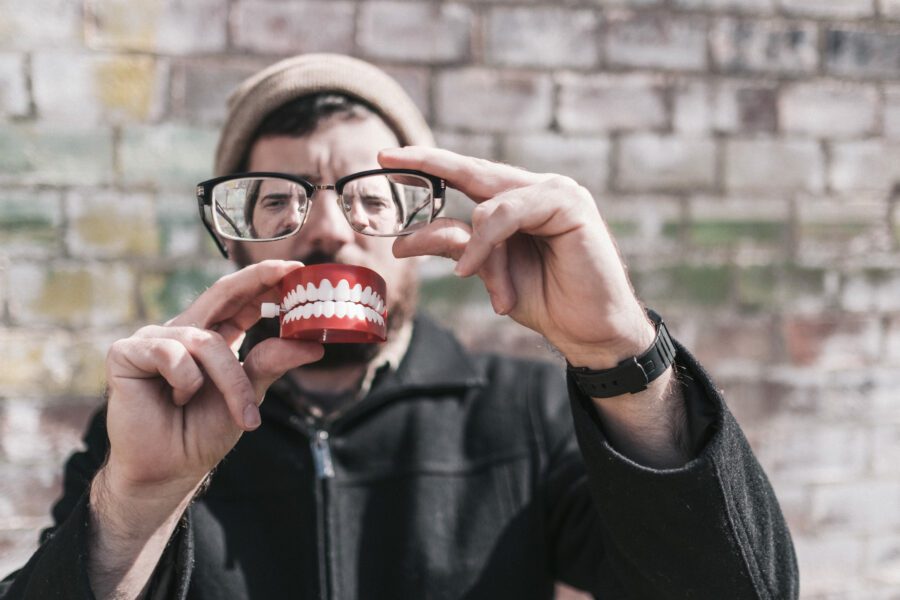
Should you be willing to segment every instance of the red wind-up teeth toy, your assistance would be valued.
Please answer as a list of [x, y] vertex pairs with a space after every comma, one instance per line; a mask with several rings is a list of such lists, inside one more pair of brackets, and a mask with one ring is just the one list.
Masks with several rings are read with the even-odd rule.
[[386, 340], [386, 284], [382, 277], [370, 269], [358, 266], [338, 264], [320, 264], [300, 268], [287, 275], [281, 282], [282, 304], [263, 303], [261, 309], [262, 317], [280, 317], [281, 337], [331, 343], [363, 343], [382, 342]]

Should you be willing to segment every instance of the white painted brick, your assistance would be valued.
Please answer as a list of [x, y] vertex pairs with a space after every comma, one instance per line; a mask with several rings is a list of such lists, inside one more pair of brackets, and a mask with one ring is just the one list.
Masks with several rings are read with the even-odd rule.
[[876, 140], [866, 140], [835, 143], [831, 145], [831, 165], [829, 179], [831, 187], [837, 192], [850, 192], [875, 191], [885, 193], [890, 190], [894, 183], [900, 179], [900, 144]]
[[304, 2], [301, 10], [295, 2], [285, 1], [262, 1], [252, 0], [239, 3], [235, 6], [230, 24], [231, 36], [236, 47], [260, 53], [281, 54], [297, 54], [309, 52], [328, 52], [349, 53], [354, 50], [353, 35], [354, 3], [340, 1], [322, 1]]
[[226, 100], [229, 94], [245, 79], [264, 67], [269, 61], [248, 63], [242, 62], [234, 64], [217, 59], [180, 60], [172, 65], [169, 99], [169, 117], [177, 120], [203, 124], [223, 122], [226, 114]]
[[751, 82], [739, 80], [729, 80], [714, 82], [697, 80], [679, 83], [674, 89], [673, 126], [676, 131], [688, 134], [700, 134], [712, 132], [774, 132], [777, 126], [777, 94], [772, 84]]
[[498, 145], [493, 135], [472, 133], [462, 133], [440, 130], [436, 130], [435, 135], [438, 146], [463, 155], [494, 160], [499, 159]]
[[227, 43], [226, 28], [228, 13], [228, 5], [220, 0], [157, 0], [153, 1], [117, 0], [86, 0], [85, 7], [87, 14], [85, 36], [88, 47], [101, 49], [130, 50], [163, 54], [184, 55], [224, 51]]
[[544, 133], [508, 137], [504, 140], [502, 155], [504, 161], [535, 172], [555, 173], [569, 176], [588, 189], [596, 196], [605, 190], [608, 176], [610, 143], [606, 138], [583, 138]]
[[855, 272], [847, 274], [843, 282], [841, 294], [841, 304], [847, 310], [855, 312], [872, 311], [881, 313], [886, 312], [900, 312], [900, 274], [888, 273], [883, 272], [875, 274]]
[[469, 57], [474, 14], [467, 6], [460, 4], [440, 4], [385, 1], [360, 4], [358, 43], [364, 54], [373, 58], [405, 61], [458, 62]]
[[164, 110], [168, 73], [165, 65], [148, 56], [135, 56], [59, 53], [35, 54], [32, 63], [32, 77], [37, 115], [43, 120], [53, 122], [96, 123], [115, 123], [156, 120]]
[[886, 85], [884, 95], [883, 121], [884, 131], [884, 137], [891, 139], [900, 139], [900, 85]]
[[710, 139], [667, 136], [663, 137], [650, 135], [634, 135], [622, 138], [616, 166], [618, 189], [633, 191], [682, 190], [713, 187], [715, 181], [715, 167], [716, 143]]
[[598, 21], [593, 11], [555, 8], [530, 8], [494, 8], [488, 16], [486, 54], [488, 61], [495, 64], [511, 66], [566, 67], [591, 67], [597, 63], [599, 51], [597, 43], [598, 35], [597, 31]]
[[9, 270], [10, 295], [9, 308], [14, 323], [30, 326], [94, 326], [98, 327], [122, 325], [134, 318], [134, 279], [130, 270], [120, 265], [69, 262], [49, 265], [26, 263], [14, 264]]
[[[66, 389], [71, 380], [72, 370], [70, 359], [71, 340], [66, 334], [58, 330], [46, 329], [52, 323], [45, 321], [36, 323], [40, 327], [18, 328], [0, 328], [0, 341], [8, 344], [4, 359], [0, 364], [0, 392], [4, 395], [37, 395], [59, 393]], [[10, 291], [19, 285], [19, 279], [8, 272], [6, 278]]]
[[884, 29], [876, 29], [867, 26], [841, 25], [833, 25], [824, 31], [823, 60], [826, 72], [839, 76], [887, 78], [896, 78], [900, 72], [900, 62], [896, 59], [900, 51], [900, 35], [896, 30]]
[[704, 9], [729, 11], [729, 13], [740, 12], [768, 12], [774, 8], [774, 0], [674, 0], [675, 7], [690, 9]]
[[734, 139], [726, 142], [726, 167], [725, 180], [727, 189], [737, 192], [760, 191], [800, 191], [804, 190], [817, 191], [822, 190], [824, 177], [824, 158], [820, 147], [816, 142], [803, 140], [762, 139], [744, 140]]
[[896, 476], [900, 475], [900, 426], [880, 425], [874, 429], [873, 436], [874, 457], [873, 462], [873, 466], [874, 470], [877, 475], [891, 475]]
[[[889, 597], [896, 599], [897, 586], [900, 586], [900, 535], [895, 533], [892, 535], [886, 532], [879, 532], [884, 535], [875, 536], [869, 541], [868, 554], [868, 559], [866, 567], [866, 575], [879, 583], [891, 585], [895, 595]], [[890, 511], [887, 506], [880, 509]], [[889, 598], [886, 594], [883, 598]]]
[[205, 230], [200, 224], [196, 203], [187, 201], [183, 194], [175, 192], [151, 198], [156, 217], [155, 227], [159, 232], [160, 255], [170, 258], [189, 258], [201, 256], [208, 237]]
[[818, 66], [818, 31], [815, 23], [743, 20], [726, 18], [718, 21], [714, 27], [711, 36], [712, 55], [715, 63], [722, 69], [729, 72], [756, 72], [780, 74], [813, 73]]
[[687, 70], [701, 70], [707, 66], [707, 23], [703, 18], [644, 13], [619, 13], [608, 15], [607, 30], [604, 42], [606, 59], [612, 65], [621, 66]]
[[824, 486], [813, 490], [812, 517], [817, 529], [821, 531], [841, 531], [859, 534], [869, 534], [900, 529], [900, 510], [885, 509], [889, 507], [900, 508], [900, 482], [865, 480], [856, 482]]
[[791, 85], [782, 90], [779, 105], [779, 112], [783, 129], [789, 133], [797, 133], [826, 138], [861, 136], [874, 132], [877, 116], [878, 91], [874, 86], [845, 82], [811, 82]]
[[799, 570], [803, 578], [804, 593], [810, 598], [823, 598], [811, 594], [828, 594], [830, 598], [838, 598], [834, 594], [841, 592], [847, 592], [859, 586], [858, 576], [864, 564], [864, 543], [858, 538], [846, 536], [816, 536], [794, 535], [793, 539], [797, 555]]
[[66, 213], [68, 225], [66, 232], [66, 245], [71, 256], [88, 258], [134, 256], [153, 256], [158, 254], [159, 242], [154, 209], [154, 196], [145, 193], [102, 190], [74, 190], [66, 196]]
[[768, 465], [769, 476], [775, 481], [793, 484], [839, 482], [858, 476], [865, 471], [869, 459], [870, 447], [869, 431], [865, 428], [844, 422], [832, 423], [815, 423], [807, 419], [802, 424], [782, 421], [773, 424], [763, 433], [757, 452], [762, 463]]
[[0, 124], [0, 182], [53, 184], [98, 185], [110, 181], [112, 173], [112, 132], [104, 128], [86, 126], [82, 124], [73, 124], [68, 121], [59, 125], [32, 125]]
[[0, 188], [0, 257], [13, 258], [47, 258], [61, 254], [62, 223], [61, 196], [57, 191], [9, 188]]
[[557, 120], [562, 130], [578, 133], [641, 129], [661, 129], [666, 125], [667, 119], [664, 97], [664, 81], [658, 77], [646, 75], [604, 75], [582, 76], [571, 74], [564, 74], [558, 77], [560, 88]]
[[874, 16], [875, 9], [874, 0], [779, 0], [782, 7], [788, 14], [817, 17], [836, 18], [853, 18]]
[[880, 0], [880, 6], [882, 15], [887, 17], [894, 18], [900, 17], [900, 0]]
[[1, 52], [0, 57], [0, 117], [8, 116], [19, 117], [27, 115], [29, 111], [29, 98], [25, 80], [25, 68], [23, 54]]
[[419, 109], [427, 121], [431, 122], [430, 89], [431, 76], [429, 70], [419, 67], [387, 66], [381, 65], [381, 68], [401, 85]]
[[26, 50], [71, 47], [81, 46], [82, 40], [81, 2], [70, 0], [30, 0], [26, 2], [19, 0], [0, 0], [0, 48], [5, 49]]
[[472, 68], [445, 72], [438, 76], [435, 91], [435, 106], [438, 125], [472, 131], [491, 132], [539, 130], [548, 127], [552, 117], [553, 82], [548, 75], [508, 72], [496, 72], [484, 69]]
[[180, 189], [193, 196], [194, 184], [211, 176], [214, 150], [218, 135], [216, 130], [168, 124], [155, 126], [137, 126], [125, 128], [122, 133], [120, 156], [121, 178], [127, 185], [151, 186], [158, 189]]

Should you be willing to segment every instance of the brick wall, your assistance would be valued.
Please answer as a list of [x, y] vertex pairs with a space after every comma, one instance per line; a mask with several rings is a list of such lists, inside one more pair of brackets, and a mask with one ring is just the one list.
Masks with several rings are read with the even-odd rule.
[[[900, 0], [574, 0], [562, 4], [532, 0], [399, 1], [171, 0], [0, 0], [0, 345], [0, 571], [8, 572], [32, 552], [50, 503], [59, 491], [60, 461], [79, 444], [79, 433], [103, 389], [102, 357], [111, 341], [149, 322], [166, 319], [229, 268], [204, 238], [193, 201], [193, 183], [207, 177], [226, 92], [247, 74], [285, 55], [313, 51], [347, 52], [381, 64], [400, 80], [434, 125], [440, 144], [459, 151], [572, 176], [591, 189], [617, 237], [641, 297], [666, 315], [676, 336], [693, 348], [717, 378], [773, 481], [795, 535], [806, 598], [897, 599], [900, 593], [900, 273], [900, 220], [891, 188], [900, 178]], [[493, 316], [476, 281], [454, 281], [445, 262], [424, 266], [424, 301], [472, 344], [546, 354], [541, 342]]]

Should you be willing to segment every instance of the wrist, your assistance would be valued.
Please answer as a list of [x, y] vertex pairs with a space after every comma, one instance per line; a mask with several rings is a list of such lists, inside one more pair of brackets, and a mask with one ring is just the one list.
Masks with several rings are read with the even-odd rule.
[[599, 370], [614, 368], [623, 360], [642, 354], [654, 343], [656, 336], [656, 327], [641, 310], [640, 314], [618, 327], [615, 335], [601, 342], [569, 344], [557, 346], [570, 365], [577, 367]]

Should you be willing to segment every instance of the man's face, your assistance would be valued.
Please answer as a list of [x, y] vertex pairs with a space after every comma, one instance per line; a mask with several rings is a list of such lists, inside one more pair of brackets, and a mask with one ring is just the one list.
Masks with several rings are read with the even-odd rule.
[[[229, 242], [230, 250], [240, 267], [267, 259], [298, 260], [307, 264], [332, 262], [364, 266], [378, 272], [387, 284], [388, 334], [411, 316], [415, 306], [416, 286], [415, 261], [395, 259], [391, 249], [395, 238], [367, 236], [354, 232], [338, 204], [335, 191], [317, 190], [309, 206], [305, 224], [298, 233], [284, 240], [250, 243]], [[344, 175], [381, 167], [377, 161], [377, 151], [399, 145], [398, 139], [379, 117], [371, 116], [346, 119], [339, 116], [326, 119], [311, 133], [301, 137], [277, 136], [260, 138], [251, 148], [248, 170], [276, 172], [297, 175], [317, 184], [331, 184]], [[285, 218], [277, 209], [279, 203], [272, 201], [273, 224], [254, 223], [254, 227], [283, 227]], [[273, 192], [272, 197], [283, 201], [285, 206], [292, 204], [292, 199]], [[268, 190], [260, 190], [259, 202], [265, 202]]]

